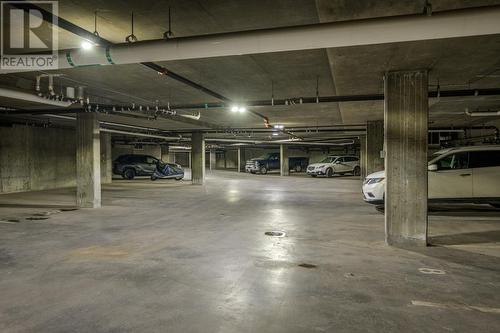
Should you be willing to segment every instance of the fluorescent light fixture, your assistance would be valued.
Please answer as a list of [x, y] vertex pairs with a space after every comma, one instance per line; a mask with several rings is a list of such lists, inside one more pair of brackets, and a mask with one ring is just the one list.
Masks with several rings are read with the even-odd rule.
[[277, 136], [280, 135], [276, 132], [273, 132], [272, 134], [273, 136]]
[[246, 107], [242, 106], [240, 107], [239, 107], [238, 111], [241, 113], [243, 113], [247, 111]]
[[284, 129], [284, 125], [276, 124], [278, 125], [274, 125], [274, 128], [277, 129]]
[[231, 112], [238, 112], [239, 111], [239, 107], [237, 105], [233, 105], [231, 108]]
[[85, 40], [81, 42], [81, 48], [84, 50], [90, 50], [93, 46], [93, 44], [88, 41]]

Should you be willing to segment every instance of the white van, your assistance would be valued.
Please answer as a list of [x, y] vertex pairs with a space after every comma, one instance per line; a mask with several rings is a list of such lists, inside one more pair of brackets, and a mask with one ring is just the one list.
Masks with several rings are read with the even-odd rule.
[[[435, 154], [428, 164], [428, 196], [431, 201], [451, 201], [481, 203], [487, 203], [500, 208], [500, 146], [470, 146], [468, 147], [453, 148], [440, 151]], [[363, 194], [365, 202], [376, 204], [383, 204], [385, 189], [385, 172], [381, 171], [367, 176], [363, 184]]]

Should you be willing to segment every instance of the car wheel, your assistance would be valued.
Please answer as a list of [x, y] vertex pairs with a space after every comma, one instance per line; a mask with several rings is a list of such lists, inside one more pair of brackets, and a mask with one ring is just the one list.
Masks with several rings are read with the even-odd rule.
[[126, 180], [130, 180], [134, 179], [135, 175], [135, 170], [131, 169], [127, 169], [125, 170], [124, 170], [123, 174], [123, 178], [128, 179]]
[[179, 181], [183, 179], [182, 177], [178, 177], [174, 179], [177, 181]]
[[251, 174], [255, 174], [257, 172], [253, 171], [250, 171]]
[[295, 172], [301, 172], [302, 171], [302, 167], [300, 165], [296, 165], [298, 166], [295, 166]]
[[151, 181], [154, 181], [158, 179], [156, 176], [152, 175], [151, 176]]
[[260, 170], [260, 173], [263, 174], [267, 174], [267, 168], [266, 167], [262, 167]]
[[361, 167], [357, 166], [353, 169], [353, 175], [356, 176], [360, 176], [360, 168]]
[[332, 168], [328, 168], [326, 171], [326, 177], [329, 178], [333, 177], [334, 173]]
[[317, 177], [317, 175], [311, 175], [311, 177]]

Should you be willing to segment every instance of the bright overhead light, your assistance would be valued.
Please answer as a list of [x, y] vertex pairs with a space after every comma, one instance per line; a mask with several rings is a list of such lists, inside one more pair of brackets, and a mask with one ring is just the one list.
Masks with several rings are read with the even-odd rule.
[[272, 135], [274, 136], [278, 136], [278, 133], [277, 132], [273, 132]]
[[284, 125], [276, 124], [278, 125], [274, 125], [274, 128], [277, 129], [284, 129]]
[[81, 42], [81, 48], [85, 50], [89, 50], [93, 47], [92, 43], [91, 43], [88, 41], [85, 40]]
[[236, 105], [232, 105], [230, 109], [232, 113], [233, 112], [236, 113], [236, 112], [243, 113], [247, 111], [246, 107], [245, 106], [234, 104]]

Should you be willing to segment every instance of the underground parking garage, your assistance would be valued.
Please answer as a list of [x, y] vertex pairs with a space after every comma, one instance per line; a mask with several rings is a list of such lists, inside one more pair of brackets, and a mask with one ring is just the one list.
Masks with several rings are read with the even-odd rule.
[[0, 72], [0, 332], [496, 332], [500, 330], [500, 44], [500, 1], [449, 1], [296, 1], [85, 1], [64, 0], [49, 2], [2, 2], [2, 58]]

